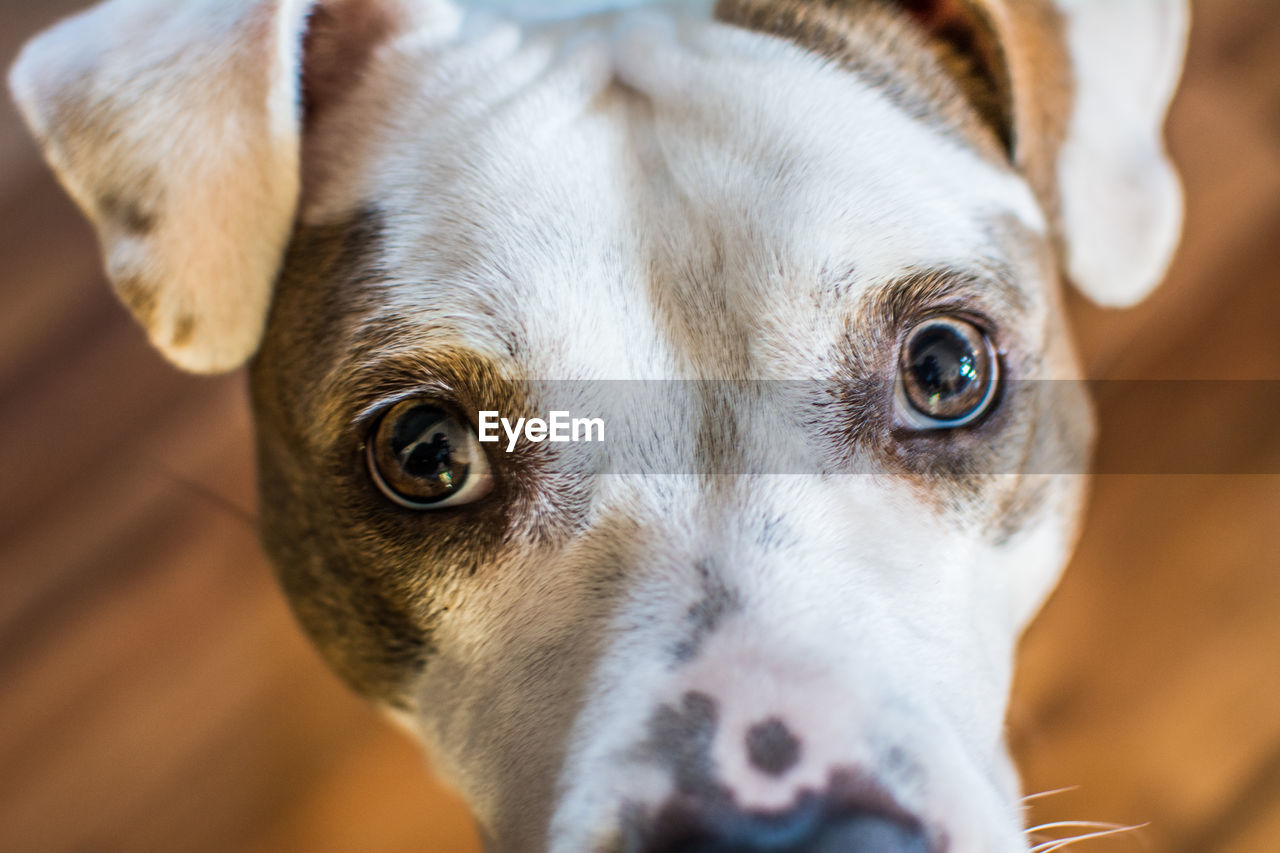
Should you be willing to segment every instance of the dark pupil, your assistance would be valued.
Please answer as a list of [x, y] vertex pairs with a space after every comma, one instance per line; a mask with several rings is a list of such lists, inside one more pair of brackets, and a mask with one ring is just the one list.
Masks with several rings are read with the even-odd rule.
[[976, 364], [977, 357], [964, 338], [951, 329], [940, 326], [920, 333], [912, 343], [909, 359], [910, 369], [920, 389], [932, 398], [943, 399], [954, 397], [963, 393], [979, 380]]
[[409, 411], [400, 417], [394, 427], [392, 438], [392, 450], [403, 472], [412, 478], [422, 480], [438, 489], [449, 490], [461, 485], [469, 466], [459, 463], [450, 438], [455, 429], [452, 419], [444, 410], [429, 406], [423, 406]]

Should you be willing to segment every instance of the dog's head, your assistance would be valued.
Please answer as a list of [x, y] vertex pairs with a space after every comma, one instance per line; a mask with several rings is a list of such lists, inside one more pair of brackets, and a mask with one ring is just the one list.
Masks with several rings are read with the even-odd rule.
[[[1179, 186], [1164, 156], [1159, 131], [1181, 60], [1187, 11], [1175, 0], [722, 0], [714, 10], [664, 7], [522, 27], [435, 0], [112, 0], [38, 39], [15, 68], [14, 91], [61, 178], [97, 225], [116, 289], [169, 359], [191, 371], [228, 371], [252, 357], [266, 541], [299, 618], [338, 673], [416, 730], [472, 804], [495, 850], [1023, 851], [1017, 788], [1000, 736], [1016, 636], [1050, 589], [1074, 538], [1092, 421], [1077, 376], [1060, 304], [1062, 278], [1109, 305], [1136, 301], [1163, 275], [1181, 222]], [[605, 418], [605, 443], [478, 442], [481, 410], [515, 420], [555, 409]]]

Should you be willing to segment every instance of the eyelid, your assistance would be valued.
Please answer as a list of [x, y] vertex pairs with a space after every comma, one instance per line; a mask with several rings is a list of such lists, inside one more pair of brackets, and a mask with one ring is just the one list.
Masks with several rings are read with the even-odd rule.
[[527, 394], [521, 373], [502, 359], [456, 344], [437, 342], [434, 346], [426, 345], [408, 350], [398, 347], [377, 350], [359, 356], [357, 361], [346, 365], [334, 391], [340, 402], [338, 406], [322, 413], [324, 422], [332, 427], [329, 435], [339, 433], [347, 437], [364, 432], [381, 411], [414, 396], [433, 398], [474, 419], [476, 410], [489, 409], [524, 410]]
[[1000, 327], [987, 313], [975, 308], [970, 302], [960, 305], [949, 305], [945, 303], [931, 303], [906, 317], [899, 327], [899, 344], [903, 343], [915, 329], [922, 325], [935, 320], [960, 320], [973, 326], [989, 340], [996, 352], [1001, 352], [997, 340]]
[[[443, 409], [461, 414], [461, 410], [452, 403], [452, 395], [449, 389], [439, 385], [426, 385], [406, 388], [394, 394], [382, 397], [360, 408], [350, 422], [350, 427], [358, 434], [367, 434], [378, 422], [382, 416], [401, 403], [417, 398], [429, 399], [439, 402]], [[470, 418], [463, 418], [469, 422]]]

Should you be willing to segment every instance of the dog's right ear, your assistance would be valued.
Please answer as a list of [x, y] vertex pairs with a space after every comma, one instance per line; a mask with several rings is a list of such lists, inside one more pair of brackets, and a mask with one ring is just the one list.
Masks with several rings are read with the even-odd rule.
[[[211, 373], [236, 369], [257, 350], [270, 305], [271, 292], [293, 225], [301, 183], [301, 147], [305, 107], [323, 106], [316, 100], [339, 97], [377, 47], [423, 14], [405, 0], [111, 0], [57, 25], [27, 46], [10, 74], [10, 85], [22, 112], [63, 185], [95, 224], [115, 291], [145, 327], [153, 343], [175, 364], [192, 372]], [[447, 3], [418, 3], [439, 12]]]
[[1163, 278], [1178, 243], [1183, 219], [1183, 197], [1179, 177], [1164, 144], [1164, 120], [1181, 74], [1189, 30], [1190, 0], [889, 0], [909, 11], [929, 34], [968, 61], [965, 77], [984, 78], [993, 99], [978, 99], [1018, 167], [1038, 195], [1060, 245], [1066, 274], [1081, 291], [1099, 304], [1117, 307], [1132, 305], [1144, 298]]

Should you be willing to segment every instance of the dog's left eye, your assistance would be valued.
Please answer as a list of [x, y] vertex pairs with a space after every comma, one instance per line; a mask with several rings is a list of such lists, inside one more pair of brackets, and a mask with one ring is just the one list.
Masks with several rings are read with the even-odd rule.
[[897, 410], [909, 427], [919, 430], [941, 430], [958, 428], [975, 422], [989, 410], [996, 399], [999, 382], [999, 358], [989, 337], [974, 324], [956, 317], [938, 316], [921, 322], [912, 329], [902, 345], [896, 387]]
[[491, 492], [493, 482], [487, 459], [470, 424], [431, 401], [416, 399], [402, 402], [390, 409], [382, 416], [367, 443], [367, 463], [371, 478], [386, 497], [403, 507], [415, 510], [432, 510], [472, 503]]

